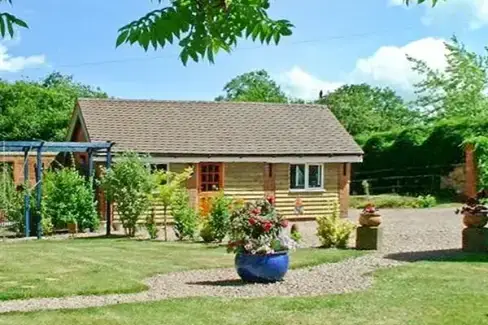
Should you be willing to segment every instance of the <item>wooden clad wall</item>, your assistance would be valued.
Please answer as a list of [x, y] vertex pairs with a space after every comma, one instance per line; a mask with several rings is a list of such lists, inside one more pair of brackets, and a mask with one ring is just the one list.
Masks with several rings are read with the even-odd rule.
[[[341, 164], [324, 164], [324, 177], [325, 191], [321, 192], [290, 192], [289, 185], [289, 164], [276, 164], [274, 168], [276, 175], [276, 209], [287, 218], [308, 219], [312, 219], [323, 215], [332, 213], [335, 203], [339, 204], [339, 195], [338, 178]], [[295, 205], [297, 198], [301, 199], [303, 207], [303, 214], [299, 215], [295, 214]]]
[[232, 197], [242, 199], [246, 201], [262, 199], [265, 195], [264, 190], [264, 163], [225, 163], [224, 172], [225, 170], [224, 185], [224, 193]]

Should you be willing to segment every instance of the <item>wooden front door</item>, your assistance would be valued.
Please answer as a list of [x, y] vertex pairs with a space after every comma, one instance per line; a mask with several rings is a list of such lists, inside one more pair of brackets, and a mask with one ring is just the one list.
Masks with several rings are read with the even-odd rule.
[[223, 163], [209, 162], [198, 164], [197, 171], [197, 177], [198, 185], [197, 183], [199, 201], [199, 205], [200, 211], [202, 215], [206, 215], [210, 212], [211, 204], [211, 198], [216, 195], [219, 191], [223, 190], [224, 178], [224, 167]]

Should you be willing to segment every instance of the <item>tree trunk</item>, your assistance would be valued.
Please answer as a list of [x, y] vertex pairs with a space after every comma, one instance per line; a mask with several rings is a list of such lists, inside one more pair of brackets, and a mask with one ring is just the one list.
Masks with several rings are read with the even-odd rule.
[[163, 209], [163, 216], [164, 216], [163, 220], [164, 232], [164, 241], [167, 241], [167, 206], [165, 205]]

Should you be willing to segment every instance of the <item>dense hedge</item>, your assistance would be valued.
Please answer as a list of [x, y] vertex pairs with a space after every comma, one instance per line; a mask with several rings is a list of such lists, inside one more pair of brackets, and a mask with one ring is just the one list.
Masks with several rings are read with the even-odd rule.
[[440, 194], [440, 182], [441, 176], [448, 175], [456, 166], [464, 162], [464, 153], [463, 144], [466, 139], [476, 136], [488, 134], [488, 121], [458, 120], [454, 121], [446, 121], [430, 126], [417, 126], [390, 132], [374, 134], [366, 138], [361, 136], [356, 139], [365, 152], [364, 163], [353, 166], [353, 180], [351, 184], [353, 193], [363, 193], [362, 180], [368, 180], [372, 193], [376, 194], [394, 192], [405, 194]]

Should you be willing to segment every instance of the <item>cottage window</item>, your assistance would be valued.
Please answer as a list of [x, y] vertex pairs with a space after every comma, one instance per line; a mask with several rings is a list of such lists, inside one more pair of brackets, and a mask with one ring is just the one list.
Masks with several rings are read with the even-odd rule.
[[152, 171], [168, 171], [168, 164], [164, 163], [162, 164], [151, 164], [150, 166]]
[[323, 189], [323, 165], [317, 164], [290, 164], [290, 189], [295, 190], [316, 190]]
[[222, 168], [220, 163], [200, 163], [200, 192], [208, 192], [219, 191], [221, 188], [222, 172]]

